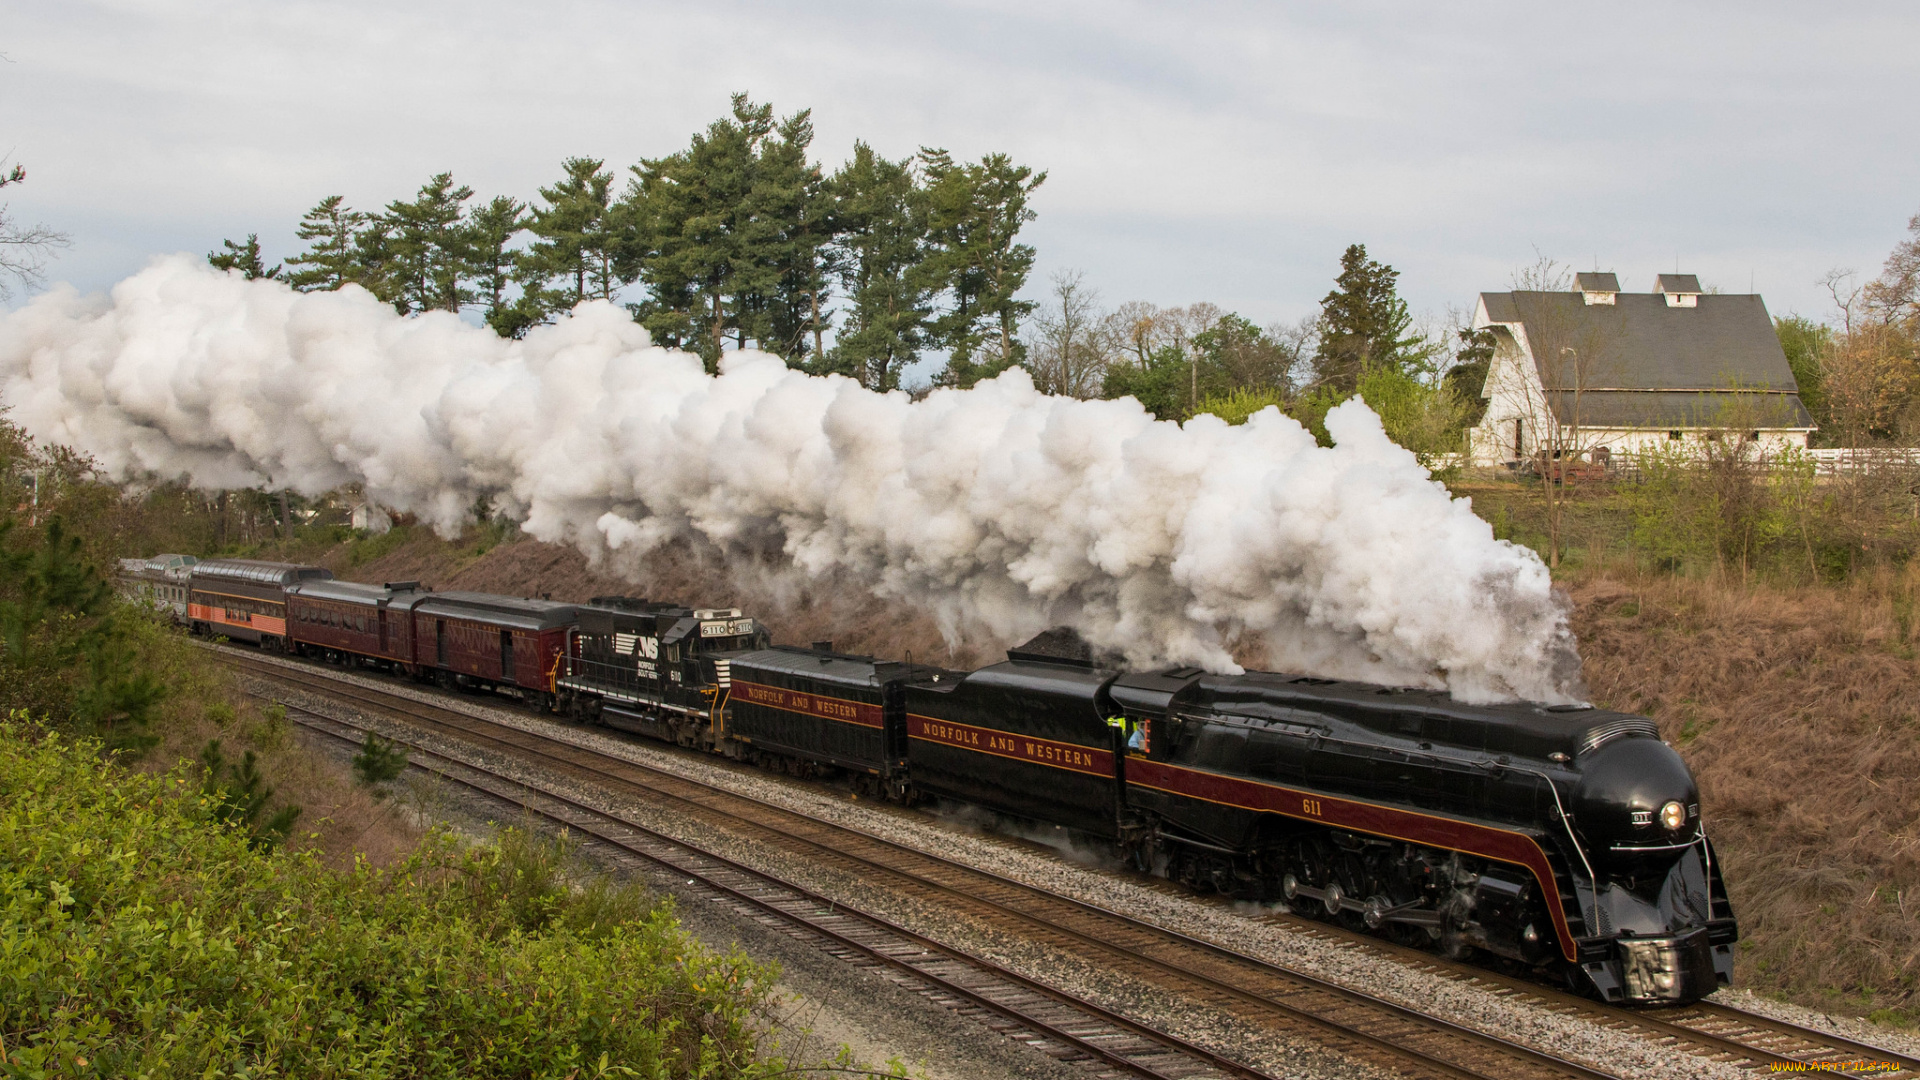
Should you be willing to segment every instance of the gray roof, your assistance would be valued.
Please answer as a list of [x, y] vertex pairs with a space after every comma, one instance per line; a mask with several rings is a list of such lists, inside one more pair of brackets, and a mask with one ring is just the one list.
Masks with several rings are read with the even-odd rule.
[[[1781, 421], [1759, 426], [1809, 428], [1814, 425], [1799, 399], [1797, 385], [1762, 299], [1757, 295], [1701, 294], [1696, 307], [1670, 307], [1660, 293], [1621, 293], [1613, 305], [1587, 305], [1579, 291], [1482, 293], [1488, 323], [1523, 326], [1543, 385], [1555, 399], [1556, 414], [1566, 421], [1572, 393], [1550, 393], [1580, 391], [1582, 423], [1598, 426], [1689, 427], [1716, 423], [1732, 392], [1756, 392], [1768, 399], [1745, 411]], [[1663, 284], [1677, 276], [1662, 275]]]
[[1583, 292], [1621, 292], [1617, 275], [1612, 272], [1583, 272], [1576, 274], [1576, 290]]
[[1703, 292], [1696, 274], [1658, 274], [1654, 293], [1691, 293], [1698, 294]]
[[282, 585], [304, 580], [322, 580], [334, 578], [332, 572], [317, 566], [243, 559], [217, 559], [198, 562], [192, 569], [194, 579], [212, 579]]
[[1729, 393], [1685, 391], [1588, 391], [1580, 393], [1549, 392], [1550, 402], [1559, 421], [1587, 428], [1622, 428], [1685, 429], [1708, 428], [1757, 429], [1812, 429], [1815, 425], [1796, 394], [1770, 393]]

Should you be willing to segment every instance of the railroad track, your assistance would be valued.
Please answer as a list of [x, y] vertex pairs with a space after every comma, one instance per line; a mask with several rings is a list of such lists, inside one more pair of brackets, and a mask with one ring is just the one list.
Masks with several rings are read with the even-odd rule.
[[[1131, 974], [1145, 984], [1162, 984], [1245, 1022], [1308, 1032], [1327, 1045], [1404, 1071], [1447, 1076], [1600, 1076], [1604, 1073], [1132, 918], [741, 794], [517, 728], [340, 680], [324, 669], [286, 666], [235, 652], [222, 655], [267, 678], [370, 707], [467, 742], [489, 745], [595, 782], [673, 802], [735, 832], [743, 827], [771, 845], [837, 862], [852, 874], [887, 876], [890, 887], [968, 910], [989, 922], [1023, 927], [1025, 936]], [[1891, 1062], [1920, 1077], [1920, 1064], [1880, 1049], [1711, 1003], [1653, 1014], [1616, 1008], [1357, 935], [1344, 936], [1431, 972], [1492, 985], [1505, 995], [1523, 994], [1556, 1013], [1579, 1013], [1598, 1024], [1724, 1062], [1756, 1069], [1847, 1061]], [[1312, 933], [1346, 934], [1331, 925], [1284, 916]]]
[[[1207, 1080], [1214, 1077], [1273, 1080], [1269, 1075], [1045, 985], [989, 961], [961, 953], [889, 921], [849, 910], [843, 904], [706, 850], [560, 795], [409, 743], [410, 766], [594, 839], [635, 861], [661, 868], [761, 925], [820, 946], [846, 963], [879, 969], [948, 1008], [991, 1015], [998, 1032], [1025, 1041], [1057, 1059], [1086, 1068], [1095, 1078], [1141, 1077], [1150, 1080]], [[288, 704], [289, 719], [323, 735], [356, 747], [371, 729]]]
[[1616, 1030], [1635, 1029], [1652, 1038], [1687, 1047], [1704, 1057], [1739, 1064], [1754, 1070], [1798, 1071], [1798, 1066], [1832, 1066], [1850, 1062], [1854, 1068], [1822, 1070], [1904, 1080], [1920, 1077], [1920, 1058], [1711, 1001], [1655, 1010], [1625, 1010], [1561, 991], [1535, 981], [1462, 964], [1301, 915], [1276, 913], [1256, 917], [1258, 921], [1284, 925], [1295, 932], [1328, 938], [1353, 947], [1370, 949], [1410, 967], [1459, 982], [1486, 987], [1511, 998], [1528, 999], [1540, 1007], [1566, 1015], [1576, 1015]]

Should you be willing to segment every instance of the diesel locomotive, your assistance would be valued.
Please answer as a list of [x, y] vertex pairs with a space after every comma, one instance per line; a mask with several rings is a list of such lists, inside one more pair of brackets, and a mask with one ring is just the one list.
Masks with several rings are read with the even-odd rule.
[[1612, 1003], [1646, 1005], [1690, 1002], [1730, 983], [1737, 927], [1689, 770], [1646, 718], [1580, 706], [1464, 705], [1441, 693], [1273, 673], [1211, 674], [1190, 666], [1135, 672], [1096, 656], [1069, 631], [1051, 631], [1008, 653], [1007, 661], [969, 672], [771, 643], [765, 627], [740, 612], [603, 596], [586, 605], [340, 582], [313, 568], [224, 560], [191, 568], [189, 615], [195, 625], [307, 655], [394, 670], [447, 685], [504, 690], [539, 708], [798, 774], [844, 776], [856, 789], [906, 803], [937, 796], [1097, 838], [1136, 867], [1201, 889], [1267, 902], [1461, 958], [1479, 955], [1562, 973], [1576, 989]]

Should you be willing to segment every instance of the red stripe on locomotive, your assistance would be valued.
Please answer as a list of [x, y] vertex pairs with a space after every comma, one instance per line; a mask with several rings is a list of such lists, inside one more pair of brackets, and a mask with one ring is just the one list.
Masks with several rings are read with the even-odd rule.
[[1457, 850], [1526, 868], [1534, 875], [1544, 895], [1564, 957], [1574, 962], [1578, 949], [1562, 908], [1552, 866], [1538, 843], [1525, 834], [1464, 821], [1298, 790], [1130, 756], [1127, 762], [1127, 780], [1132, 784], [1190, 798], [1293, 818], [1439, 848]]

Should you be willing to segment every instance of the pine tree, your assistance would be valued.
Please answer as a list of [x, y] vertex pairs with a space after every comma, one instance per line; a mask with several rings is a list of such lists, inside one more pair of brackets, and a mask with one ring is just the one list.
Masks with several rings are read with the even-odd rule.
[[324, 199], [306, 214], [297, 228], [296, 235], [309, 245], [306, 251], [287, 260], [287, 266], [300, 268], [289, 273], [285, 279], [293, 288], [303, 291], [332, 291], [363, 277], [356, 244], [357, 232], [367, 224], [367, 216], [344, 205], [344, 196], [334, 195]]
[[398, 778], [408, 766], [408, 757], [405, 751], [397, 748], [395, 744], [382, 739], [369, 731], [359, 753], [350, 761], [355, 777], [362, 785], [372, 789], [376, 798], [383, 798], [386, 793], [380, 786]]
[[1336, 286], [1323, 300], [1318, 351], [1313, 362], [1318, 383], [1344, 394], [1353, 393], [1366, 370], [1383, 365], [1400, 371], [1427, 357], [1422, 337], [1411, 330], [1412, 320], [1406, 303], [1396, 295], [1397, 271], [1385, 264], [1368, 259], [1364, 245], [1349, 245], [1341, 260], [1342, 271], [1336, 279]]
[[700, 355], [710, 370], [715, 370], [728, 333], [739, 329], [736, 305], [728, 303], [756, 283], [740, 280], [743, 270], [750, 270], [745, 222], [758, 146], [774, 130], [770, 106], [754, 105], [745, 94], [734, 94], [731, 118], [722, 118], [694, 136], [688, 149], [664, 158], [644, 160], [632, 169], [635, 174], [625, 200], [639, 227], [639, 241], [646, 253], [641, 276], [650, 297], [634, 308], [637, 317], [662, 344], [686, 348]]
[[737, 349], [752, 341], [795, 362], [805, 355], [805, 339], [823, 330], [825, 315], [817, 310], [826, 272], [821, 252], [830, 237], [821, 176], [804, 158], [812, 137], [810, 114], [804, 110], [776, 124], [771, 106], [753, 103], [744, 93], [732, 97], [732, 114], [694, 136], [688, 150], [637, 165], [622, 206], [633, 226], [635, 261], [650, 295], [632, 309], [658, 342], [691, 349], [714, 369], [730, 335]]
[[538, 300], [525, 294], [510, 300], [506, 294], [514, 283], [521, 264], [521, 254], [511, 247], [513, 238], [526, 227], [526, 206], [509, 196], [498, 196], [473, 211], [468, 220], [470, 264], [469, 270], [474, 276], [478, 301], [485, 304], [484, 322], [503, 337], [518, 337], [544, 317]]
[[610, 194], [614, 174], [602, 170], [602, 160], [574, 156], [563, 161], [564, 178], [553, 186], [539, 189], [545, 205], [533, 209], [526, 226], [538, 238], [522, 258], [522, 280], [529, 296], [547, 313], [567, 310], [589, 298], [610, 299], [635, 276], [623, 210], [615, 205]]
[[214, 739], [202, 749], [201, 762], [205, 770], [201, 792], [212, 801], [212, 817], [223, 825], [249, 832], [249, 846], [259, 849], [269, 849], [286, 839], [303, 810], [298, 805], [286, 804], [269, 816], [265, 810], [276, 789], [265, 784], [254, 749], [247, 749], [240, 764], [228, 763], [219, 740]]
[[464, 221], [464, 203], [474, 195], [470, 187], [454, 185], [450, 173], [440, 173], [427, 182], [412, 201], [389, 203], [382, 224], [388, 229], [385, 256], [390, 299], [401, 314], [432, 310], [456, 312], [476, 298], [466, 285], [472, 260], [469, 234]]
[[775, 136], [761, 143], [746, 218], [749, 230], [746, 255], [755, 268], [754, 291], [740, 299], [742, 334], [796, 367], [806, 364], [809, 353], [819, 353], [828, 317], [822, 310], [830, 270], [828, 253], [833, 231], [833, 204], [820, 168], [806, 159], [814, 133], [809, 110], [802, 110], [780, 123]]
[[269, 269], [264, 266], [257, 234], [249, 233], [245, 244], [223, 239], [224, 252], [210, 252], [207, 256], [208, 262], [213, 268], [230, 271], [238, 271], [248, 280], [277, 278], [282, 268], [279, 264]]
[[924, 149], [919, 157], [925, 173], [928, 231], [933, 253], [927, 267], [947, 296], [949, 306], [931, 324], [934, 342], [949, 349], [949, 363], [936, 382], [963, 388], [1021, 362], [1025, 349], [1016, 336], [1020, 321], [1034, 310], [1035, 303], [1018, 299], [1036, 257], [1033, 247], [1016, 242], [1021, 227], [1036, 216], [1027, 201], [1047, 175], [1016, 164], [1005, 154], [991, 154], [972, 164], [957, 164], [945, 150]]
[[917, 359], [926, 342], [932, 300], [925, 270], [925, 221], [910, 161], [890, 162], [863, 142], [855, 144], [854, 155], [831, 180], [838, 234], [834, 262], [849, 308], [831, 353], [814, 364], [815, 371], [851, 374], [872, 390], [889, 390], [898, 386], [901, 369]]

